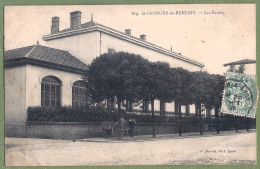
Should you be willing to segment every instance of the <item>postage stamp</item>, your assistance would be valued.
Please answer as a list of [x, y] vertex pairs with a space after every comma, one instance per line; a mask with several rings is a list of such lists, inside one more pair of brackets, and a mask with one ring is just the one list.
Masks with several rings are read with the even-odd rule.
[[256, 110], [257, 92], [256, 86], [255, 79], [245, 74], [239, 74], [235, 73], [227, 72], [226, 77], [226, 82], [224, 94], [222, 104], [222, 112], [226, 114], [230, 114], [238, 116], [242, 116], [246, 117], [255, 118], [256, 114]]

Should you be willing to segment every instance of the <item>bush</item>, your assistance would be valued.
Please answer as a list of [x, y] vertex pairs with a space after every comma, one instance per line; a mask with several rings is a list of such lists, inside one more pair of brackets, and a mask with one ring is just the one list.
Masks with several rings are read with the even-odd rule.
[[99, 122], [107, 120], [116, 120], [116, 116], [117, 112], [115, 110], [107, 109], [101, 106], [95, 106], [88, 108], [74, 108], [70, 106], [59, 107], [53, 108], [55, 107], [42, 107], [38, 106], [40, 107], [28, 107], [27, 112], [28, 116], [27, 121], [44, 121], [65, 122]]
[[[74, 108], [70, 106], [66, 106], [57, 108], [51, 107], [29, 107], [27, 111], [28, 116], [27, 121], [41, 121], [45, 122], [49, 121], [56, 122], [92, 122], [113, 121], [117, 121], [117, 109], [109, 108], [102, 106], [92, 106], [88, 108]], [[152, 115], [144, 115], [126, 114], [125, 112], [121, 112], [125, 120], [132, 118], [138, 123], [152, 123]], [[230, 128], [234, 128], [236, 121], [234, 116], [228, 115], [220, 116], [220, 125], [226, 130]], [[169, 117], [160, 115], [161, 116], [155, 116], [155, 123], [172, 123], [177, 125], [179, 124], [178, 120], [178, 116], [173, 116]], [[193, 125], [200, 124], [199, 117], [197, 116], [186, 116], [182, 118], [182, 124], [188, 124]], [[239, 126], [246, 126], [246, 118], [242, 117], [239, 117]], [[210, 124], [216, 125], [217, 123], [215, 118], [212, 118]], [[249, 123], [252, 125], [255, 125], [255, 119], [249, 119]], [[203, 118], [203, 123], [208, 124], [207, 118]]]
[[[42, 107], [38, 106], [40, 107], [29, 107], [27, 111], [28, 116], [27, 121], [42, 121], [65, 122], [99, 122], [113, 120], [111, 121], [116, 121], [117, 119], [117, 109], [109, 108], [107, 108], [103, 106], [93, 106], [89, 108], [74, 108], [70, 106], [59, 107], [53, 108], [55, 107]], [[152, 116], [150, 115], [142, 115], [126, 114], [125, 112], [121, 112], [125, 120], [132, 118], [138, 123], [152, 123]], [[169, 117], [165, 116], [155, 116], [155, 123], [171, 123], [178, 124], [178, 116]], [[182, 119], [182, 123], [185, 124], [199, 124], [199, 120], [198, 117], [190, 116], [188, 117], [183, 117]]]

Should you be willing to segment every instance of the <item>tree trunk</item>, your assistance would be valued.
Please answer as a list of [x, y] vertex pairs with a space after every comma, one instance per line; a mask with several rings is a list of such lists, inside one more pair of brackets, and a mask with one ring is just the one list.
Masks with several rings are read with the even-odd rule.
[[181, 108], [181, 104], [182, 103], [178, 102], [178, 108], [179, 122], [179, 136], [183, 135], [182, 134], [182, 115]]
[[204, 134], [203, 133], [203, 126], [202, 121], [201, 108], [201, 103], [199, 106], [199, 113], [200, 127], [200, 135]]
[[177, 117], [178, 113], [178, 102], [176, 100], [174, 103], [174, 115], [176, 115]]
[[165, 102], [161, 100], [160, 101], [160, 115], [165, 115], [166, 114], [165, 111]]
[[208, 130], [211, 131], [211, 121], [212, 123], [211, 116], [211, 110], [209, 109], [205, 110], [207, 111], [208, 119]]
[[156, 136], [155, 127], [155, 119], [154, 115], [155, 117], [154, 112], [154, 99], [151, 100], [152, 116], [152, 124], [153, 134], [153, 138], [157, 137]]
[[247, 131], [249, 131], [249, 118], [247, 116], [246, 119]]
[[186, 116], [189, 116], [190, 114], [190, 105], [188, 104], [186, 104], [185, 109]]
[[236, 132], [238, 132], [238, 116], [235, 117], [236, 121], [235, 126], [236, 124], [235, 129], [236, 127]]
[[121, 125], [121, 102], [118, 98], [118, 118], [117, 116], [118, 120], [118, 121]]
[[217, 107], [215, 107], [215, 114], [217, 126], [216, 127], [217, 134], [219, 134], [219, 122], [220, 124], [219, 117], [219, 108]]
[[[121, 120], [121, 101], [122, 100], [118, 99], [118, 125], [120, 126], [122, 125]], [[121, 135], [118, 135], [118, 138], [120, 141], [123, 135], [119, 134]], [[119, 133], [123, 132], [121, 130], [122, 130], [121, 128], [121, 126], [120, 129], [119, 128], [120, 132]]]
[[199, 108], [198, 104], [195, 104], [195, 116], [198, 116], [199, 112], [198, 110]]

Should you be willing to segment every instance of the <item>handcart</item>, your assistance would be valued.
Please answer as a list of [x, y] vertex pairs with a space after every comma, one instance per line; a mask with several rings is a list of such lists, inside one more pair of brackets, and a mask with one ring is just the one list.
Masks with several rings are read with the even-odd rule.
[[121, 125], [120, 126], [119, 122], [111, 121], [103, 121], [101, 127], [103, 136], [106, 138], [111, 137], [117, 140], [121, 139], [123, 136], [127, 136], [130, 129], [129, 123], [124, 121], [121, 121]]

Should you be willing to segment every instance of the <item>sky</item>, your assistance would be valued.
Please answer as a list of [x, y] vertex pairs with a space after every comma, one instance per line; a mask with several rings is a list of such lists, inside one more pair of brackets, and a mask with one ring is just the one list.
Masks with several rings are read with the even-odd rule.
[[45, 45], [45, 41], [42, 40], [43, 35], [50, 34], [51, 19], [54, 15], [60, 17], [60, 30], [70, 27], [70, 12], [78, 10], [82, 12], [82, 23], [90, 21], [92, 13], [94, 21], [123, 32], [125, 29], [130, 28], [133, 36], [137, 37], [141, 34], [146, 34], [147, 41], [168, 49], [170, 49], [185, 56], [205, 64], [204, 70], [210, 73], [219, 74], [223, 74], [226, 69], [223, 64], [243, 59], [256, 59], [256, 33], [255, 4], [179, 4], [169, 5], [95, 5], [81, 6], [76, 5], [68, 6], [6, 6], [4, 10], [4, 49], [7, 50], [36, 44], [38, 40], [41, 45]]

